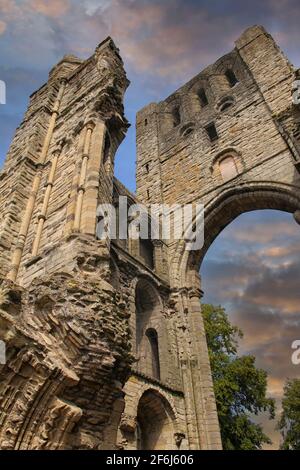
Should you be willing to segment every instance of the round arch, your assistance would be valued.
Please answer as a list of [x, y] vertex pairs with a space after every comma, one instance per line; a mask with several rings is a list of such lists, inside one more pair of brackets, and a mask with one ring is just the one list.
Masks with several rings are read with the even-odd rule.
[[[133, 347], [136, 355], [136, 369], [140, 372], [155, 379], [160, 380], [167, 374], [165, 362], [167, 343], [165, 321], [162, 313], [164, 308], [164, 302], [159, 291], [159, 287], [146, 276], [139, 276], [133, 284], [134, 288], [133, 297], [134, 303], [132, 310], [133, 314], [130, 322], [132, 330]], [[147, 330], [155, 331], [155, 337], [147, 335]]]
[[176, 427], [176, 416], [168, 400], [160, 393], [154, 389], [147, 389], [141, 396], [137, 406], [138, 443], [138, 448], [142, 450], [167, 450], [174, 448], [174, 439]]
[[[205, 255], [207, 251], [220, 232], [236, 218], [243, 213], [255, 210], [266, 209], [274, 209], [295, 214], [300, 208], [300, 194], [299, 189], [293, 186], [284, 184], [264, 183], [253, 183], [237, 187], [231, 188], [214, 198], [205, 208], [204, 243], [203, 247], [199, 250], [192, 251], [186, 250], [186, 243], [183, 239], [178, 243], [171, 271], [175, 287], [189, 287], [196, 271], [198, 273]], [[193, 225], [188, 228], [186, 239], [190, 239], [189, 235], [193, 230]]]

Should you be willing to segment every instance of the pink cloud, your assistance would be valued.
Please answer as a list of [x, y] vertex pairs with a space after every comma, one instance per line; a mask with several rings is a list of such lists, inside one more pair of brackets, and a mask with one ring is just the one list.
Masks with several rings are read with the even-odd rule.
[[246, 226], [242, 229], [235, 230], [229, 234], [238, 241], [247, 242], [268, 243], [273, 241], [276, 237], [284, 235], [285, 236], [293, 236], [298, 235], [299, 227], [294, 223], [288, 224], [285, 222], [271, 221], [266, 222], [268, 223], [260, 223], [254, 226]]
[[70, 4], [69, 0], [51, 0], [50, 2], [45, 0], [29, 0], [28, 5], [32, 10], [47, 16], [55, 18], [59, 17], [66, 14], [70, 8]]

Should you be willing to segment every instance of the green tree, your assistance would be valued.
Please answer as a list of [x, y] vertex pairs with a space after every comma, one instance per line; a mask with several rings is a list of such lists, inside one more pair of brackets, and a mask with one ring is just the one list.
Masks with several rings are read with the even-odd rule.
[[292, 380], [288, 380], [284, 388], [284, 393], [282, 401], [282, 412], [277, 427], [280, 431], [283, 438], [283, 442], [280, 449], [287, 450], [300, 450], [300, 379], [294, 379]]
[[266, 397], [267, 381], [267, 376], [266, 372], [255, 367], [255, 356], [237, 356], [238, 341], [243, 335], [240, 329], [230, 323], [224, 308], [211, 305], [203, 304], [202, 308], [211, 366], [218, 414], [220, 425], [223, 448], [227, 450], [250, 450], [261, 449], [263, 444], [272, 442], [264, 433], [261, 426], [253, 422], [250, 416], [262, 412], [269, 412], [270, 419], [274, 419], [275, 411], [274, 400]]

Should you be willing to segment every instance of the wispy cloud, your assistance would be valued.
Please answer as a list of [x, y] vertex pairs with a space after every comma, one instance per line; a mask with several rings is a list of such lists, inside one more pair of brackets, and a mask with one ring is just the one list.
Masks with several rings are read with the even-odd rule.
[[[234, 47], [234, 41], [245, 28], [253, 24], [264, 24], [295, 64], [299, 63], [299, 32], [300, 12], [298, 0], [272, 0], [245, 2], [226, 0], [219, 2], [202, 0], [0, 0], [0, 38], [1, 57], [0, 78], [7, 83], [7, 106], [1, 107], [0, 124], [0, 160], [2, 160], [14, 131], [27, 105], [28, 95], [44, 82], [51, 67], [65, 54], [72, 53], [84, 58], [90, 55], [98, 43], [108, 35], [112, 36], [119, 47], [132, 83], [126, 98], [126, 108], [132, 123], [138, 109], [151, 101], [162, 99], [204, 67]], [[217, 240], [215, 248], [208, 253], [203, 268], [203, 282], [207, 300], [227, 305], [233, 318], [245, 331], [242, 350], [256, 354], [260, 365], [270, 371], [270, 391], [278, 394], [282, 383], [287, 374], [296, 373], [289, 361], [289, 348], [293, 335], [300, 336], [298, 320], [300, 313], [297, 281], [299, 277], [299, 229], [291, 218], [265, 214], [233, 223]], [[121, 154], [117, 162], [117, 175], [134, 190], [134, 168], [135, 152], [134, 125], [120, 150]]]

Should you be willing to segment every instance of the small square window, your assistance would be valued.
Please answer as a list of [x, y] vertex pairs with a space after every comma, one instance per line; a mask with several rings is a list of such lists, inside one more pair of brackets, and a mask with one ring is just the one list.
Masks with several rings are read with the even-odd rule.
[[218, 139], [218, 136], [216, 128], [213, 122], [207, 126], [205, 128], [210, 140], [210, 141], [214, 141]]

